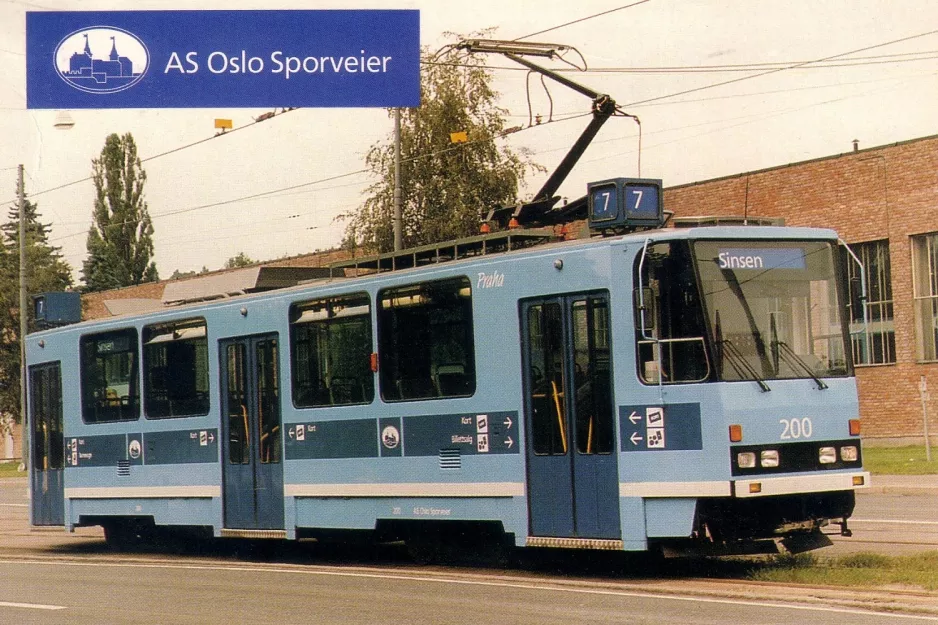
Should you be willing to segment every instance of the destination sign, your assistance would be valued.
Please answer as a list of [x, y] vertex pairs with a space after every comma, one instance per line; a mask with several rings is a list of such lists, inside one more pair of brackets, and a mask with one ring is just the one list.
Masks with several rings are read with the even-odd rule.
[[716, 261], [720, 269], [759, 269], [763, 270], [772, 269], [806, 269], [804, 249], [798, 248], [729, 248], [719, 250]]
[[27, 12], [27, 109], [123, 108], [280, 107], [417, 107], [420, 102], [419, 12], [414, 10], [307, 10], [285, 11], [250, 10], [242, 11], [57, 11]]

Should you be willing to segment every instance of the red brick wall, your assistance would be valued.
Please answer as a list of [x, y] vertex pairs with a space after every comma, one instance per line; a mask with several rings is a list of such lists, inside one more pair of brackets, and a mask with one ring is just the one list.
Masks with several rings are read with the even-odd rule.
[[[864, 433], [871, 437], [921, 437], [923, 429], [921, 404], [918, 388], [920, 376], [925, 375], [930, 388], [938, 397], [938, 363], [917, 364], [912, 295], [911, 235], [938, 231], [938, 135], [906, 142], [671, 188], [665, 190], [665, 208], [679, 216], [749, 216], [784, 217], [787, 225], [833, 228], [849, 243], [889, 239], [897, 364], [859, 367], [857, 373]], [[928, 403], [930, 433], [938, 434], [938, 402]]]

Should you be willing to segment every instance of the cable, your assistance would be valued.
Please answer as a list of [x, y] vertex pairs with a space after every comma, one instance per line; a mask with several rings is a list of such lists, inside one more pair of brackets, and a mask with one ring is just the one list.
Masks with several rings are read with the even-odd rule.
[[[371, 173], [371, 169], [362, 169], [316, 180], [265, 191], [241, 197], [200, 205], [163, 213], [150, 215], [152, 220], [196, 211], [260, 198], [274, 194], [306, 187], [365, 173]], [[432, 152], [414, 156], [401, 161], [407, 163], [444, 154], [457, 150], [464, 149], [468, 146], [508, 136], [508, 135], [527, 130], [546, 126], [552, 123], [557, 123], [592, 115], [592, 112], [586, 112], [543, 123], [539, 126], [533, 126], [526, 128], [510, 128], [489, 138], [470, 141]], [[88, 234], [87, 231], [83, 231], [49, 239], [50, 243]], [[127, 225], [135, 222], [108, 223], [108, 227]]]
[[938, 33], [938, 29], [918, 34], [833, 55], [812, 61], [807, 61], [783, 67], [773, 69], [744, 77], [729, 80], [700, 87], [693, 88], [670, 94], [629, 103], [627, 106], [634, 106], [648, 103], [727, 85], [801, 67], [807, 65], [819, 63], [846, 56], [931, 35]]
[[626, 9], [649, 2], [651, 0], [640, 0], [636, 2], [591, 15], [568, 22], [549, 28], [516, 38], [514, 41], [518, 41], [556, 30], [568, 26]]
[[[251, 122], [225, 132], [216, 134], [176, 148], [141, 159], [141, 163], [148, 162], [201, 144], [223, 136], [227, 136], [239, 131], [253, 126], [269, 119], [269, 118]], [[87, 177], [35, 192], [29, 193], [30, 197], [35, 197], [56, 191], [92, 180], [94, 176], [87, 176]], [[289, 109], [285, 109], [274, 115], [278, 117], [284, 114], [298, 109], [293, 108]], [[15, 198], [2, 203], [15, 202]]]
[[[209, 208], [227, 205], [259, 198], [264, 196], [283, 191], [287, 191], [334, 180], [362, 173], [370, 173], [369, 169], [364, 169], [352, 172], [349, 172], [326, 178], [272, 190], [262, 192], [250, 195], [196, 206], [158, 214], [150, 215], [151, 220], [171, 216], [192, 212]], [[86, 234], [86, 232], [82, 232], [50, 239], [50, 242], [58, 241]], [[108, 223], [107, 227], [129, 225], [136, 222], [129, 222]]]
[[[784, 69], [797, 64], [799, 69], [810, 70], [904, 63], [938, 59], [938, 51], [921, 51], [917, 52], [859, 57], [848, 62], [800, 61], [760, 62], [736, 64], [712, 65], [613, 67], [595, 67], [583, 69], [560, 68], [553, 70], [559, 73], [575, 72], [593, 74], [685, 74], [708, 73], [731, 73], [748, 72], [771, 68]], [[501, 66], [487, 65], [488, 69], [512, 71], [531, 71], [519, 66]], [[450, 62], [421, 61], [421, 64], [457, 67], [468, 67], [468, 65]], [[804, 66], [807, 62], [812, 65]]]

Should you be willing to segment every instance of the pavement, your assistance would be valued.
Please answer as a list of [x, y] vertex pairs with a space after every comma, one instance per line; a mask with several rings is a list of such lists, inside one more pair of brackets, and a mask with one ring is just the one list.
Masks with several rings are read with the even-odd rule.
[[865, 493], [874, 494], [915, 495], [938, 496], [938, 474], [920, 475], [884, 475], [872, 474], [869, 488], [856, 491], [859, 496]]

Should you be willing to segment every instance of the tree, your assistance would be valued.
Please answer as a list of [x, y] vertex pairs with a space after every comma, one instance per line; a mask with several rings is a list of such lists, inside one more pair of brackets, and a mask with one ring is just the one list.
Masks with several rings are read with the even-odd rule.
[[[433, 57], [424, 47], [421, 80], [421, 107], [402, 110], [401, 133], [402, 236], [405, 247], [427, 244], [479, 233], [480, 216], [490, 208], [516, 202], [518, 187], [529, 169], [540, 170], [525, 150], [515, 154], [508, 146], [499, 146], [496, 141], [506, 131], [505, 110], [497, 105], [498, 93], [491, 87], [492, 74], [479, 58], [466, 56], [449, 46]], [[344, 246], [366, 245], [382, 252], [393, 249], [394, 134], [372, 146], [366, 156], [366, 166], [378, 180], [367, 189], [368, 196], [361, 208], [348, 218]], [[450, 133], [466, 133], [467, 143], [454, 143]]]
[[[20, 349], [19, 314], [19, 214], [15, 205], [9, 212], [9, 220], [0, 227], [0, 313], [0, 414], [19, 414]], [[25, 206], [26, 228], [26, 287], [29, 295], [47, 292], [63, 291], [72, 287], [72, 270], [61, 254], [61, 248], [48, 244], [49, 225], [39, 222], [37, 205], [27, 200]], [[31, 305], [27, 311], [29, 332], [37, 329]]]
[[92, 160], [93, 180], [96, 190], [92, 224], [87, 239], [88, 256], [83, 265], [82, 277], [88, 291], [99, 291], [159, 280], [155, 264], [151, 261], [154, 251], [152, 235], [153, 227], [143, 195], [146, 178], [132, 134], [127, 133], [122, 136], [115, 134], [108, 135], [99, 158]]
[[258, 262], [252, 259], [243, 252], [240, 252], [239, 254], [228, 259], [224, 265], [224, 269], [230, 269], [246, 267], [255, 264]]

